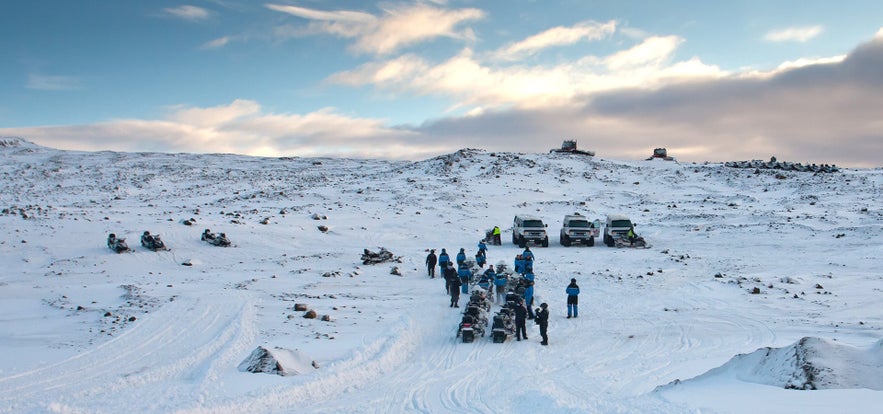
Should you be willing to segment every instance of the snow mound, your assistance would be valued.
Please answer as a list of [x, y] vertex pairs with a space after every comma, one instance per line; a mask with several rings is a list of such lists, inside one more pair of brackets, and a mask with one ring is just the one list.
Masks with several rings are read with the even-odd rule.
[[271, 350], [263, 347], [257, 347], [243, 362], [239, 364], [238, 369], [243, 372], [262, 373], [268, 373], [283, 376], [300, 375], [311, 371], [318, 368], [318, 364], [298, 350], [292, 350], [276, 347]]
[[22, 138], [18, 137], [14, 137], [0, 136], [0, 148], [35, 148], [39, 146], [30, 142]]
[[781, 348], [765, 347], [751, 353], [737, 355], [722, 366], [711, 370], [695, 378], [684, 381], [675, 381], [659, 389], [663, 389], [682, 384], [716, 378], [728, 378], [740, 381], [800, 390], [839, 389], [860, 389], [883, 390], [883, 378], [880, 374], [883, 370], [883, 340], [878, 341], [866, 349], [857, 348], [814, 337], [805, 337], [794, 344]]

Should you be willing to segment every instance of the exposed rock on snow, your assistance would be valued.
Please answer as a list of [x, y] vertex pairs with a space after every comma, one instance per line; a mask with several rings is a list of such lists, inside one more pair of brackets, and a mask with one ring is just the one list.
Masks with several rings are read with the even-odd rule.
[[238, 369], [244, 372], [277, 374], [275, 375], [286, 376], [303, 374], [318, 368], [318, 364], [306, 356], [298, 350], [292, 350], [276, 347], [269, 349], [262, 347], [257, 347], [243, 362], [239, 364]]
[[379, 252], [373, 252], [367, 249], [364, 249], [361, 258], [363, 264], [376, 264], [390, 261], [394, 260], [394, 255], [383, 247], [382, 246]]

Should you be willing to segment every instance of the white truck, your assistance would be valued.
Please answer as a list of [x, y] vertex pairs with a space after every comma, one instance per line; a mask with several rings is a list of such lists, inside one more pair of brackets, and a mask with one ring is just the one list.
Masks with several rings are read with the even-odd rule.
[[606, 224], [605, 224], [603, 240], [606, 245], [610, 247], [615, 247], [616, 245], [615, 240], [623, 238], [633, 226], [633, 224], [627, 216], [620, 214], [609, 214], [606, 218]]
[[523, 215], [516, 215], [514, 218], [512, 234], [512, 242], [522, 248], [523, 248], [529, 243], [539, 244], [543, 247], [548, 247], [549, 241], [546, 231], [547, 225], [539, 218], [533, 216]]
[[595, 239], [600, 233], [600, 220], [590, 222], [587, 217], [583, 216], [578, 213], [570, 215], [565, 215], [559, 235], [559, 243], [563, 246], [568, 247], [574, 244], [581, 244], [589, 246], [594, 246]]

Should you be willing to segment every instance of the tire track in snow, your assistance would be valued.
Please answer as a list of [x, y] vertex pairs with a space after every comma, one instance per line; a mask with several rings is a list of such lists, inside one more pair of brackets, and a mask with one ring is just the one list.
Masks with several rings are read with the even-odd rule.
[[[148, 410], [159, 405], [174, 406], [175, 401], [183, 398], [192, 399], [192, 387], [202, 379], [209, 382], [218, 375], [219, 364], [225, 364], [251, 342], [254, 335], [254, 316], [253, 305], [242, 293], [236, 292], [230, 297], [209, 300], [183, 298], [166, 304], [115, 338], [59, 363], [0, 379], [0, 402], [12, 411], [29, 410], [44, 405], [99, 412], [134, 411], [128, 405], [132, 400], [142, 401], [135, 411]], [[160, 385], [164, 398], [157, 398], [157, 394], [145, 391], [153, 385], [171, 379], [181, 379], [184, 390]], [[113, 402], [127, 406], [114, 407], [107, 405]], [[120, 398], [119, 393], [130, 395], [134, 398]]]

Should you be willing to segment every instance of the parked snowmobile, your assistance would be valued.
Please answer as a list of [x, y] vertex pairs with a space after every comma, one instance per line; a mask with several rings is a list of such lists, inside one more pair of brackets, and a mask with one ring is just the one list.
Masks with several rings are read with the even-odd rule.
[[141, 237], [141, 245], [144, 247], [153, 251], [169, 250], [164, 244], [159, 235], [150, 235], [149, 231], [145, 231]]
[[644, 248], [649, 248], [651, 247], [646, 241], [643, 237], [636, 235], [633, 240], [630, 240], [629, 237], [624, 234], [614, 234], [612, 237], [614, 245], [612, 246], [617, 247]]
[[117, 253], [128, 252], [132, 250], [126, 245], [125, 238], [117, 238], [114, 233], [110, 233], [107, 240], [107, 246], [112, 250]]
[[215, 246], [225, 247], [229, 247], [231, 244], [225, 233], [214, 234], [209, 229], [205, 229], [204, 233], [201, 236], [201, 240], [209, 243]]
[[457, 331], [457, 337], [462, 337], [462, 341], [465, 343], [470, 343], [474, 341], [476, 335], [484, 336], [487, 323], [487, 319], [485, 310], [479, 303], [475, 303], [470, 301], [465, 310]]
[[492, 333], [492, 339], [494, 343], [504, 343], [509, 336], [515, 334], [514, 314], [514, 310], [507, 306], [503, 306], [493, 318]]

